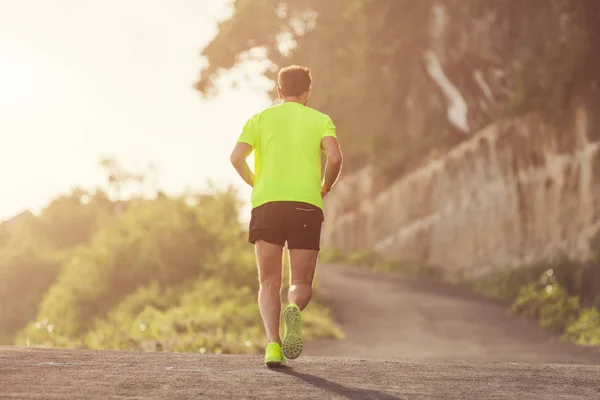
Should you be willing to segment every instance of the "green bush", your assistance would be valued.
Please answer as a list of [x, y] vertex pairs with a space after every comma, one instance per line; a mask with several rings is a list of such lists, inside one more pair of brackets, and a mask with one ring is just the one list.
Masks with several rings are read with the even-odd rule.
[[579, 300], [577, 296], [569, 296], [559, 284], [555, 283], [542, 285], [535, 283], [523, 288], [514, 303], [512, 307], [513, 312], [538, 319], [541, 326], [546, 328], [555, 332], [564, 332], [567, 327], [577, 319], [580, 308], [579, 304]]
[[[181, 294], [167, 307], [168, 299], [162, 306], [150, 300], [160, 296], [157, 285], [143, 291], [131, 300], [127, 299], [112, 311], [106, 320], [102, 320], [86, 335], [85, 342], [86, 346], [92, 348], [156, 351], [200, 352], [217, 353], [253, 353], [262, 346], [264, 340], [259, 312], [255, 301], [249, 301], [256, 295], [250, 287], [235, 287], [215, 278], [198, 280], [192, 289]], [[143, 308], [131, 307], [130, 302], [144, 304]], [[148, 298], [146, 302], [139, 302], [140, 296]]]
[[577, 263], [564, 257], [558, 257], [554, 259], [543, 261], [529, 265], [517, 267], [506, 267], [475, 279], [467, 279], [461, 282], [486, 297], [498, 300], [514, 301], [519, 295], [522, 289], [526, 286], [537, 281], [545, 273], [551, 271], [553, 281], [558, 282], [567, 292], [572, 294], [581, 292], [581, 280], [580, 278], [581, 266]]
[[0, 344], [10, 344], [17, 332], [39, 313], [40, 303], [53, 283], [57, 280], [62, 266], [76, 247], [87, 243], [102, 223], [111, 218], [112, 204], [101, 191], [91, 195], [78, 189], [69, 194], [57, 197], [37, 216], [29, 213], [25, 213], [8, 224], [0, 224]]
[[[263, 350], [265, 340], [263, 327], [256, 300], [258, 285], [253, 247], [247, 243], [246, 235], [239, 223], [239, 201], [232, 191], [177, 198], [160, 196], [155, 200], [138, 200], [129, 202], [123, 214], [104, 219], [101, 224], [94, 225], [93, 235], [70, 249], [66, 242], [44, 240], [45, 235], [55, 230], [29, 229], [26, 234], [9, 238], [15, 249], [28, 249], [9, 259], [3, 254], [0, 260], [7, 259], [12, 268], [0, 268], [0, 298], [8, 300], [0, 305], [0, 321], [11, 328], [11, 338], [20, 330], [15, 344], [34, 346], [151, 351], [171, 351], [221, 353], [256, 353]], [[316, 302], [311, 304], [305, 315], [306, 338], [334, 338], [342, 336], [326, 309]], [[74, 200], [55, 201], [52, 221], [63, 221]], [[32, 289], [31, 301], [18, 300], [16, 291], [28, 294], [27, 289]], [[49, 254], [61, 254], [61, 258], [50, 258], [40, 249], [47, 249]], [[94, 218], [90, 217], [84, 225], [89, 227]], [[49, 227], [62, 224], [57, 223], [43, 225]], [[34, 231], [44, 235], [32, 235]]]
[[[78, 338], [62, 334], [46, 319], [30, 324], [20, 335], [17, 344], [50, 347], [83, 347], [93, 349], [192, 352], [220, 354], [254, 354], [264, 351], [265, 340], [262, 322], [256, 300], [256, 292], [250, 285], [239, 287], [215, 278], [197, 280], [190, 289], [177, 288], [163, 289], [156, 283], [140, 288], [111, 310], [106, 318], [97, 318], [92, 329]], [[304, 327], [307, 339], [329, 339], [342, 337], [342, 333], [332, 322], [328, 311], [317, 305], [311, 305], [305, 316]]]
[[473, 280], [466, 280], [464, 283], [469, 286], [477, 292], [489, 298], [497, 300], [507, 300], [514, 301], [524, 287], [533, 282], [545, 271], [548, 270], [547, 265], [537, 265], [519, 268], [503, 269], [478, 278]]
[[194, 278], [202, 272], [207, 272], [217, 269], [218, 252], [227, 247], [219, 240], [201, 223], [196, 210], [186, 205], [182, 200], [161, 199], [151, 203], [131, 206], [116, 224], [102, 228], [96, 235], [89, 246], [78, 249], [64, 267], [60, 277], [50, 290], [42, 304], [39, 319], [49, 319], [59, 333], [70, 336], [77, 335], [88, 329], [96, 317], [102, 317], [125, 296], [154, 280], [165, 286], [175, 285], [189, 278]]
[[512, 311], [516, 314], [533, 318], [539, 321], [541, 326], [553, 332], [563, 334], [563, 338], [583, 345], [600, 345], [600, 320], [598, 316], [599, 294], [589, 283], [596, 281], [597, 261], [592, 260], [584, 265], [562, 257], [549, 262], [542, 262], [529, 266], [501, 271], [466, 282], [476, 291], [490, 298], [512, 301]]
[[24, 249], [15, 251], [5, 251], [0, 256], [0, 344], [10, 344], [14, 338], [15, 334], [31, 320], [35, 318], [39, 310], [39, 305], [48, 289], [56, 279], [58, 275], [62, 257], [59, 253], [39, 249], [35, 252]]
[[600, 346], [600, 313], [597, 308], [582, 309], [578, 319], [569, 325], [564, 336], [567, 339], [578, 344], [583, 345]]
[[91, 194], [75, 188], [70, 194], [60, 196], [50, 202], [42, 211], [38, 219], [38, 235], [42, 235], [54, 249], [70, 249], [82, 244], [88, 243], [102, 224], [113, 218], [115, 203], [109, 200], [104, 192], [99, 191]]

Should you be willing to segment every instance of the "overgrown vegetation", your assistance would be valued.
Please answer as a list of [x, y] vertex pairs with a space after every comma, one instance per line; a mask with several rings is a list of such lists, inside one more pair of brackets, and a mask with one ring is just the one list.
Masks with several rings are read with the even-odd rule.
[[541, 326], [550, 331], [562, 335], [563, 339], [582, 345], [600, 345], [600, 285], [600, 261], [596, 260], [583, 264], [562, 257], [549, 262], [542, 262], [529, 266], [506, 270], [466, 282], [467, 285], [479, 293], [494, 299], [512, 302], [511, 312], [538, 320]]
[[[92, 194], [76, 189], [71, 194], [57, 198], [38, 216], [29, 215], [0, 225], [0, 344], [153, 351], [173, 351], [215, 353], [256, 353], [262, 351], [265, 341], [261, 318], [256, 304], [257, 282], [253, 251], [239, 222], [240, 203], [234, 191], [228, 190], [174, 197], [159, 194], [154, 200], [139, 197], [113, 202], [102, 190]], [[343, 336], [323, 306], [313, 303], [305, 314], [307, 338], [335, 338]]]

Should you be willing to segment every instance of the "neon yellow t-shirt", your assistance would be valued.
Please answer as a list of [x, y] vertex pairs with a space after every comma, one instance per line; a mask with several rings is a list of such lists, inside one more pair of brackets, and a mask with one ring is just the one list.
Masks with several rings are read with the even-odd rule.
[[292, 201], [305, 202], [323, 209], [323, 203], [320, 190], [321, 184], [321, 139], [327, 136], [336, 137], [336, 128], [329, 116], [296, 102], [286, 102], [268, 108], [252, 116], [245, 125], [238, 141], [249, 144], [254, 149], [255, 167], [254, 165], [255, 180], [251, 200], [253, 208], [272, 201]]

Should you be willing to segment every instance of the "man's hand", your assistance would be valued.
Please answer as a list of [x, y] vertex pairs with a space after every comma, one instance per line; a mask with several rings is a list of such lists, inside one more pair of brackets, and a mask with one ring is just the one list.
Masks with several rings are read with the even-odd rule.
[[235, 147], [230, 157], [230, 161], [238, 173], [246, 183], [253, 187], [254, 187], [254, 181], [255, 177], [253, 173], [248, 165], [246, 161], [247, 158], [251, 153], [253, 149], [248, 143], [238, 142]]

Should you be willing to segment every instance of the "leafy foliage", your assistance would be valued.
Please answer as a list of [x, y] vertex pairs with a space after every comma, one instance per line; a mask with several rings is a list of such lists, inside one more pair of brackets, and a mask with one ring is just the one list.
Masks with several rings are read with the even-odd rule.
[[[251, 58], [257, 48], [263, 48], [272, 66], [264, 73], [269, 80], [276, 81], [277, 67], [293, 63], [311, 66], [314, 82], [310, 105], [330, 115], [336, 123], [344, 148], [347, 170], [356, 169], [367, 163], [374, 163], [385, 172], [394, 170], [409, 157], [423, 152], [422, 133], [427, 132], [426, 142], [445, 139], [449, 132], [444, 116], [445, 110], [436, 90], [429, 90], [433, 97], [417, 96], [410, 84], [411, 80], [418, 79], [429, 83], [419, 66], [422, 58], [411, 56], [422, 47], [427, 35], [420, 27], [426, 24], [432, 0], [413, 2], [386, 0], [333, 0], [325, 2], [313, 0], [287, 1], [261, 0], [237, 0], [232, 18], [221, 23], [218, 36], [202, 51], [209, 61], [209, 67], [203, 71], [196, 86], [198, 90], [209, 95], [216, 93], [215, 81], [222, 69], [231, 69], [238, 63]], [[431, 104], [438, 104], [436, 118], [422, 119], [422, 131], [410, 132], [407, 116], [412, 112], [406, 105], [406, 99], [410, 94], [414, 103], [411, 107], [424, 108]], [[394, 148], [393, 152], [380, 151], [385, 148]], [[277, 95], [274, 88], [270, 94], [274, 99]]]
[[[22, 345], [153, 351], [185, 351], [219, 353], [256, 353], [264, 348], [264, 330], [256, 302], [258, 285], [253, 251], [239, 222], [240, 199], [231, 189], [171, 198], [160, 194], [154, 199], [135, 198], [127, 201], [113, 202], [100, 192], [92, 195], [79, 191], [57, 198], [37, 217], [31, 215], [7, 225], [0, 226], [4, 245], [0, 252], [0, 340], [4, 343], [16, 343]], [[337, 338], [342, 335], [333, 323], [326, 309], [318, 304], [311, 304], [306, 317], [306, 332], [309, 337]]]
[[[217, 36], [202, 50], [209, 63], [201, 73], [195, 88], [208, 96], [217, 93], [219, 76], [250, 59], [267, 59], [269, 66], [264, 75], [274, 83], [279, 67], [291, 64], [307, 65], [313, 70], [314, 82], [310, 105], [332, 116], [337, 126], [345, 157], [345, 171], [350, 172], [368, 164], [374, 166], [383, 186], [426, 158], [461, 141], [464, 137], [448, 123], [446, 99], [426, 71], [423, 54], [433, 46], [430, 31], [438, 2], [430, 0], [238, 0], [233, 3], [233, 17], [221, 22]], [[599, 80], [597, 52], [592, 51], [600, 44], [600, 24], [595, 1], [533, 0], [526, 3], [516, 0], [466, 0], [442, 2], [448, 11], [449, 24], [445, 36], [437, 45], [446, 75], [456, 85], [468, 102], [470, 124], [475, 130], [496, 119], [532, 112], [544, 112], [557, 115], [577, 93], [589, 91]], [[472, 75], [483, 71], [488, 82], [497, 81], [490, 95], [484, 95]], [[275, 88], [269, 94], [276, 99]]]
[[582, 310], [577, 320], [569, 325], [566, 332], [565, 337], [570, 340], [578, 344], [583, 345], [600, 346], [600, 313], [597, 308], [587, 308]]
[[598, 318], [599, 295], [598, 286], [593, 284], [600, 278], [600, 258], [584, 264], [578, 263], [563, 257], [548, 262], [541, 262], [531, 266], [525, 266], [482, 277], [467, 283], [476, 291], [488, 297], [512, 302], [512, 311], [517, 314], [526, 316], [538, 320], [541, 326], [551, 331], [562, 334], [565, 339], [584, 345], [600, 345], [600, 318]]
[[57, 279], [62, 264], [67, 258], [70, 251], [76, 247], [89, 241], [94, 232], [104, 219], [109, 217], [112, 204], [101, 191], [90, 196], [80, 190], [74, 190], [71, 194], [56, 198], [42, 211], [39, 217], [25, 213], [13, 221], [0, 225], [0, 263], [0, 343], [10, 343], [17, 331], [37, 315], [40, 303], [48, 289]]
[[539, 282], [524, 287], [515, 301], [512, 308], [513, 311], [519, 314], [539, 319], [541, 326], [557, 332], [564, 332], [565, 328], [571, 324], [577, 318], [579, 310], [579, 300], [577, 296], [568, 296], [564, 289], [557, 283], [545, 283], [547, 274], [541, 278]]
[[61, 257], [51, 252], [31, 252], [13, 253], [3, 252], [0, 256], [0, 343], [10, 343], [16, 332], [37, 314], [39, 304], [48, 288], [55, 280], [59, 272]]

